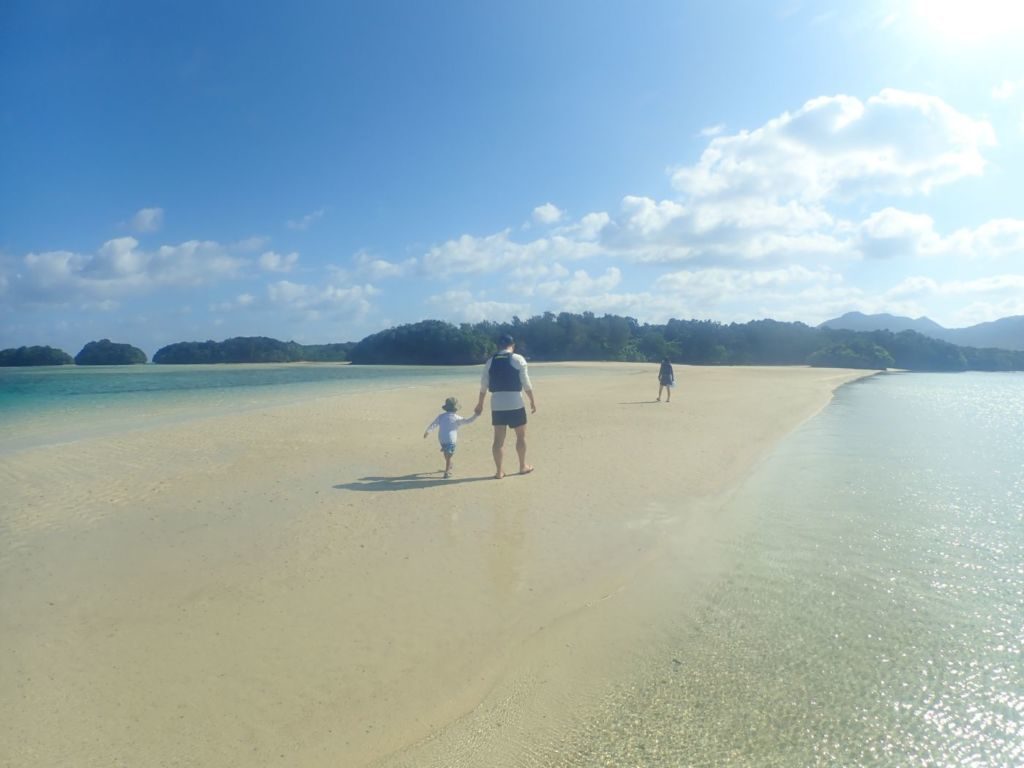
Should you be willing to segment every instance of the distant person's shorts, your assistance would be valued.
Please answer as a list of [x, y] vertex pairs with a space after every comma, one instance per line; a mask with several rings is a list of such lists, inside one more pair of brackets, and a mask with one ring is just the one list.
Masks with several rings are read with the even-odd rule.
[[492, 425], [497, 426], [505, 426], [515, 428], [525, 425], [527, 422], [527, 415], [525, 407], [514, 410], [498, 410], [492, 411]]
[[456, 449], [456, 443], [451, 442], [449, 443], [441, 443], [441, 450], [444, 454], [449, 455], [453, 455]]

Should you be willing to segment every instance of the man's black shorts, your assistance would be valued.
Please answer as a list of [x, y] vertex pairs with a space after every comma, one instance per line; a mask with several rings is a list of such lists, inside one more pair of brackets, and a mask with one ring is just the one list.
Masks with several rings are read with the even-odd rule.
[[492, 411], [492, 425], [497, 426], [505, 426], [515, 428], [525, 425], [527, 422], [527, 415], [525, 407], [514, 410], [498, 410]]

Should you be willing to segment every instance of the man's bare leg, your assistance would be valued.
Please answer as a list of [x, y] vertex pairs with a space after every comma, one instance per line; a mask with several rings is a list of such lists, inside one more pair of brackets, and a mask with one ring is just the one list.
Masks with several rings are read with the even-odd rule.
[[526, 426], [515, 427], [516, 439], [516, 449], [519, 461], [520, 469], [520, 474], [524, 474], [533, 471], [533, 467], [526, 463], [526, 453], [527, 449], [526, 436]]
[[507, 430], [506, 425], [494, 425], [494, 437], [492, 445], [492, 453], [496, 469], [495, 478], [500, 479], [505, 476], [502, 469], [503, 463], [503, 446]]

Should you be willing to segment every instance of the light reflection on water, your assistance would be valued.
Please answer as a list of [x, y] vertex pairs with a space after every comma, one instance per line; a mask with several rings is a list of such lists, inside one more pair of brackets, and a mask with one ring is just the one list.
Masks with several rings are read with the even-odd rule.
[[997, 374], [935, 375], [916, 374], [878, 377], [844, 388], [827, 410], [788, 439], [733, 500], [738, 529], [719, 545], [735, 564], [709, 591], [699, 608], [649, 649], [635, 683], [612, 696], [575, 742], [565, 765], [719, 766], [724, 765], [808, 766], [947, 765], [1006, 766], [1024, 764], [1024, 447], [1024, 376]]

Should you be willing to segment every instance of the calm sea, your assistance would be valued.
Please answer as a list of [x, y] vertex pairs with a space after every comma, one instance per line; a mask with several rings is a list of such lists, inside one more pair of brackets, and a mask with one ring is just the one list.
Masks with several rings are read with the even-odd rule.
[[[263, 364], [255, 365], [143, 365], [129, 366], [0, 368], [0, 454], [14, 450], [202, 418], [230, 412], [269, 407], [340, 394], [437, 385], [465, 381], [464, 397], [472, 396], [482, 369], [478, 366], [355, 366], [344, 364]], [[596, 368], [561, 364], [553, 367], [531, 366], [531, 378], [597, 374]]]
[[1024, 766], [1024, 374], [883, 374], [842, 388], [828, 408], [790, 436], [756, 472], [721, 513], [735, 523], [717, 544], [727, 564], [702, 597], [646, 651], [637, 682], [608, 701], [600, 718], [589, 727], [572, 765], [708, 766]]
[[465, 379], [468, 386], [480, 376], [480, 367], [353, 366], [344, 364], [288, 365], [217, 365], [12, 368], [0, 368], [0, 452], [206, 417], [227, 412], [267, 407], [343, 393], [425, 386], [436, 382]]

